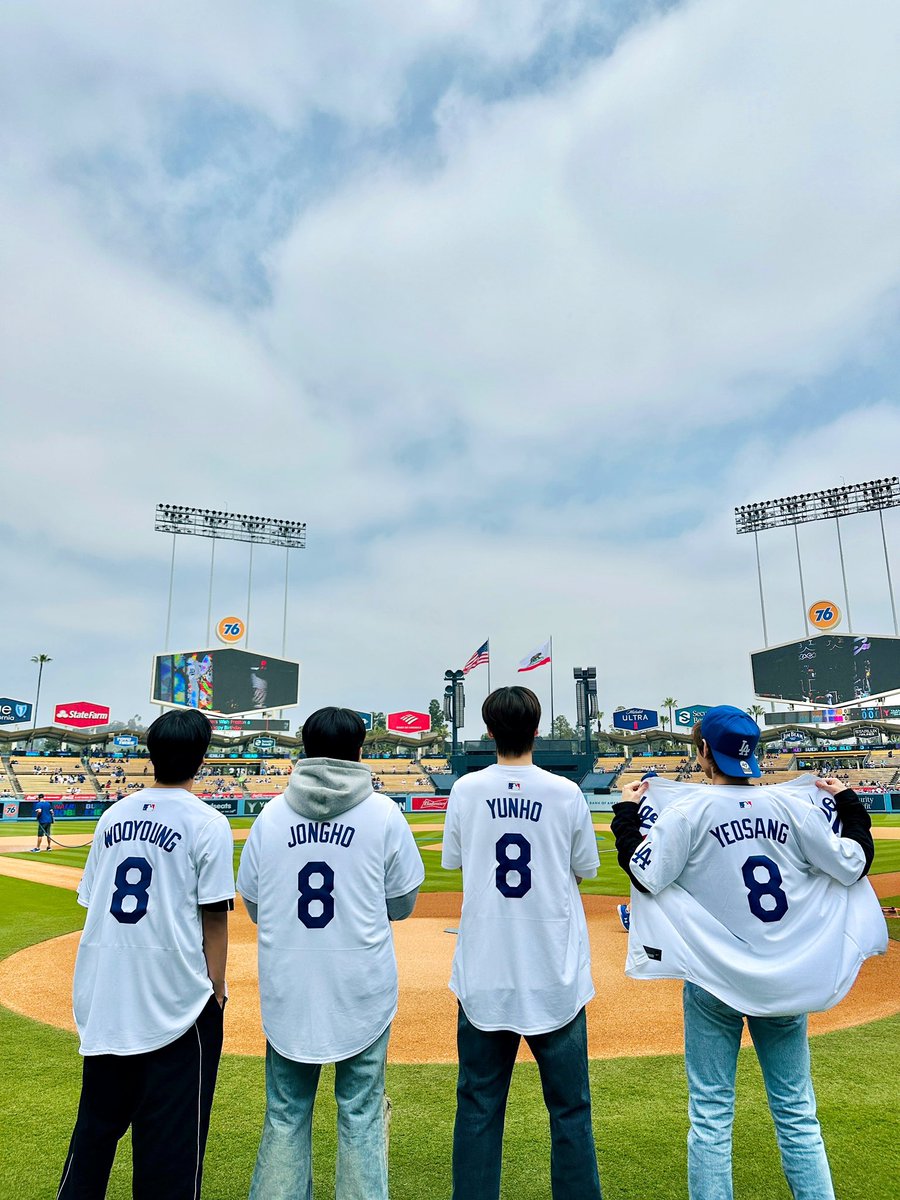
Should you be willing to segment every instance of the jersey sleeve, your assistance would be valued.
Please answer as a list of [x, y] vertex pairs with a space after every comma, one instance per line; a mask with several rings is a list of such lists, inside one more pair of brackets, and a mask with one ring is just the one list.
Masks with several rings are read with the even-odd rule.
[[424, 880], [425, 872], [424, 865], [411, 829], [392, 801], [385, 831], [385, 898], [391, 899], [403, 896], [419, 887]]
[[261, 827], [259, 818], [257, 818], [243, 847], [240, 859], [237, 880], [237, 890], [244, 899], [254, 905], [258, 905], [259, 875], [259, 858], [258, 847]]
[[673, 882], [680, 876], [688, 860], [691, 842], [690, 826], [682, 814], [674, 810], [663, 811], [649, 833], [637, 847], [629, 861], [629, 872], [636, 881], [640, 880], [640, 887], [654, 895]]
[[581, 878], [592, 878], [596, 876], [599, 868], [599, 858], [596, 839], [589, 807], [579, 793], [577, 805], [570, 860], [570, 865], [573, 873]]
[[450, 870], [459, 869], [462, 865], [459, 823], [459, 800], [455, 784], [450, 793], [445, 821], [441, 862], [442, 868]]
[[847, 886], [857, 881], [863, 873], [866, 865], [866, 857], [863, 849], [858, 842], [846, 837], [840, 837], [833, 832], [827, 814], [817, 806], [811, 806], [808, 813], [796, 831], [801, 850], [811, 865]]
[[233, 841], [230, 826], [224, 817], [218, 816], [206, 824], [199, 834], [195, 851], [195, 856], [198, 884], [198, 905], [204, 905], [234, 898]]

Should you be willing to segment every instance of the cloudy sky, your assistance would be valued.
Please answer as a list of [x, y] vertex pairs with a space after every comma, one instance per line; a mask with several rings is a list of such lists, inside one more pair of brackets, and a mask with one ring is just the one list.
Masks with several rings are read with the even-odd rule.
[[[328, 3], [160, 0], [152, 6], [37, 0], [5, 8], [0, 39], [2, 371], [0, 694], [33, 697], [32, 653], [50, 653], [40, 714], [75, 698], [110, 703], [116, 716], [154, 715], [148, 699], [151, 654], [163, 648], [171, 539], [152, 530], [157, 501], [307, 520], [309, 548], [292, 556], [288, 654], [303, 661], [301, 716], [325, 702], [380, 709], [423, 706], [487, 636], [491, 638], [493, 683], [514, 682], [516, 661], [553, 634], [557, 709], [573, 716], [572, 666], [597, 665], [601, 707], [753, 701], [748, 652], [763, 644], [752, 540], [734, 536], [735, 504], [897, 473], [900, 429], [900, 76], [896, 69], [900, 8], [895, 1], [752, 0], [332, 0]], [[863, 516], [845, 527], [854, 625], [871, 633], [892, 632], [877, 521]], [[181, 538], [177, 550], [172, 649], [194, 648], [206, 638], [208, 543]], [[803, 634], [790, 532], [762, 538], [771, 642]], [[251, 647], [281, 652], [281, 553], [256, 551]], [[841, 598], [833, 527], [802, 529], [808, 599]], [[213, 615], [245, 614], [247, 548], [219, 548]], [[487, 681], [483, 667], [469, 678], [470, 737]], [[885, 523], [900, 577], [900, 518], [890, 512]]]

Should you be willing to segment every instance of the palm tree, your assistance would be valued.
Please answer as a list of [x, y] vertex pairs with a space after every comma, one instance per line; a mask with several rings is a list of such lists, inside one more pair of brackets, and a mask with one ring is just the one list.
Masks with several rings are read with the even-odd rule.
[[746, 710], [751, 717], [759, 723], [759, 718], [765, 714], [765, 708], [757, 704], [753, 704]]
[[31, 661], [39, 666], [37, 686], [33, 717], [33, 721], [32, 738], [36, 727], [43, 666], [48, 663], [54, 660], [48, 655], [42, 653], [31, 657]]
[[673, 727], [673, 710], [677, 705], [677, 701], [671, 697], [666, 697], [661, 703], [661, 707], [668, 709], [669, 715], [668, 721], [670, 731]]

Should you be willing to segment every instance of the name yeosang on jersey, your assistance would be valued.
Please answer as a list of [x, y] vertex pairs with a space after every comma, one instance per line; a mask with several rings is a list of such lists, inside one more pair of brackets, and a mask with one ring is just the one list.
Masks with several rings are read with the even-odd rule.
[[708, 831], [716, 840], [722, 848], [749, 839], [765, 839], [786, 844], [790, 826], [786, 822], [768, 818], [756, 818], [744, 817], [719, 824]]
[[104, 845], [107, 849], [123, 841], [140, 841], [159, 846], [167, 852], [171, 853], [182, 839], [182, 834], [176, 830], [157, 821], [149, 820], [128, 820], [113, 823], [104, 833]]

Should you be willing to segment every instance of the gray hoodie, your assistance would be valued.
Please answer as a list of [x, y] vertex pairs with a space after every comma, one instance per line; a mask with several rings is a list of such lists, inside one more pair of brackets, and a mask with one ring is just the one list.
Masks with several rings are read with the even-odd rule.
[[[372, 777], [369, 768], [362, 763], [321, 757], [298, 760], [294, 767], [284, 794], [287, 805], [299, 815], [309, 820], [329, 821], [352, 809], [373, 794]], [[418, 892], [418, 887], [406, 895], [386, 900], [389, 920], [402, 920], [411, 915]], [[256, 921], [256, 906], [248, 903], [247, 907], [252, 919]]]

